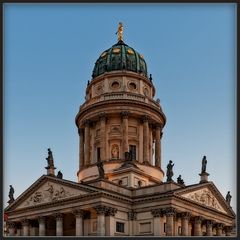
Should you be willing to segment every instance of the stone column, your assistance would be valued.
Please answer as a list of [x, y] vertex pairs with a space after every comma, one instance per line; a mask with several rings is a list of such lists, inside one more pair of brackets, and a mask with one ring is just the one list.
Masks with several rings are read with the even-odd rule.
[[107, 156], [106, 158], [106, 113], [102, 113], [99, 115], [100, 125], [100, 134], [101, 153], [100, 151], [101, 160], [106, 160]]
[[211, 220], [207, 220], [206, 223], [206, 235], [208, 236], [212, 236], [213, 234], [213, 230], [212, 229], [213, 225], [213, 221]]
[[106, 232], [105, 231], [105, 214], [107, 213], [107, 209], [106, 206], [99, 205], [99, 206], [94, 207], [96, 211], [98, 216], [97, 217], [97, 236], [105, 236]]
[[84, 130], [79, 128], [78, 130], [79, 136], [79, 171], [83, 165], [84, 167]]
[[143, 163], [148, 164], [149, 164], [149, 123], [148, 125], [149, 117], [146, 115], [144, 115], [143, 118], [143, 138], [144, 142], [143, 147]]
[[174, 218], [176, 214], [176, 212], [175, 208], [171, 207], [169, 207], [164, 210], [166, 217], [166, 236], [174, 236]]
[[106, 236], [114, 236], [115, 228], [114, 219], [115, 213], [116, 215], [117, 210], [116, 208], [108, 207], [107, 209], [106, 216], [106, 220], [105, 224], [106, 228], [105, 227], [106, 231]]
[[129, 113], [128, 111], [125, 111], [121, 112], [122, 121], [122, 125], [123, 139], [123, 160], [125, 157], [125, 152], [128, 152], [129, 150], [128, 135], [128, 121]]
[[201, 226], [203, 218], [200, 216], [198, 216], [194, 218], [194, 236], [202, 236], [202, 231]]
[[161, 167], [161, 139], [160, 141], [161, 137], [161, 126], [162, 125], [158, 124], [156, 126], [156, 131], [155, 146], [155, 166], [157, 167]]
[[46, 234], [46, 217], [42, 216], [41, 215], [38, 219], [39, 223], [39, 236], [45, 236]]
[[15, 223], [13, 222], [9, 222], [7, 223], [9, 231], [9, 236], [15, 236]]
[[73, 213], [75, 215], [76, 223], [76, 236], [83, 236], [83, 219], [84, 211], [81, 209], [76, 209], [78, 210], [74, 210]]
[[84, 165], [89, 165], [90, 163], [90, 120], [86, 120], [85, 123], [85, 130], [84, 134], [85, 138], [84, 145]]
[[129, 236], [133, 236], [135, 234], [134, 229], [134, 227], [136, 219], [136, 212], [133, 210], [129, 211], [128, 213], [129, 229]]
[[154, 231], [154, 236], [161, 236], [162, 234], [162, 227], [163, 227], [161, 223], [161, 219], [163, 216], [163, 210], [161, 209], [153, 209], [151, 212], [154, 218], [153, 224], [154, 226], [153, 225]]
[[232, 227], [230, 226], [225, 226], [226, 237], [227, 236], [231, 236]]
[[29, 220], [28, 219], [24, 219], [22, 222], [23, 230], [23, 236], [29, 236]]
[[217, 223], [216, 226], [216, 235], [218, 236], [222, 236], [223, 224], [221, 223]]
[[190, 216], [191, 216], [189, 212], [184, 212], [180, 214], [181, 218], [181, 235], [184, 236], [188, 236], [189, 231], [188, 229]]
[[55, 216], [56, 222], [56, 236], [63, 236], [63, 214], [59, 213], [58, 212]]

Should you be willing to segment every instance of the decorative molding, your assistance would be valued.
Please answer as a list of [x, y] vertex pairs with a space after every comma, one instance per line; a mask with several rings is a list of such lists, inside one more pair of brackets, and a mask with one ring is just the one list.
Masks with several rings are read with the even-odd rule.
[[194, 219], [194, 223], [197, 224], [201, 224], [203, 220], [203, 217], [201, 216], [196, 216]]
[[93, 208], [96, 210], [97, 214], [105, 214], [103, 215], [107, 214], [108, 210], [109, 209], [105, 206], [103, 205], [99, 205]]
[[39, 223], [45, 223], [46, 219], [46, 216], [39, 216], [38, 219]]
[[148, 115], [143, 115], [142, 118], [143, 123], [144, 122], [148, 122], [150, 119]]
[[83, 122], [84, 125], [89, 127], [91, 123], [90, 119], [85, 119]]
[[122, 119], [127, 119], [129, 117], [130, 113], [129, 111], [122, 111], [121, 114]]
[[74, 217], [83, 217], [85, 213], [85, 211], [81, 209], [75, 209], [71, 212], [76, 216]]
[[27, 218], [23, 219], [22, 218], [21, 222], [23, 226], [29, 226], [30, 221], [28, 220], [30, 219], [25, 219]]
[[215, 223], [214, 226], [215, 227], [218, 229], [223, 229], [224, 225], [223, 223]]
[[56, 220], [56, 221], [60, 221], [63, 220], [63, 214], [61, 213], [55, 213], [54, 216]]
[[163, 208], [163, 213], [167, 216], [175, 216], [176, 214], [176, 209], [172, 207], [168, 207], [164, 209]]
[[206, 222], [206, 227], [213, 227], [214, 221], [212, 220], [207, 219]]
[[105, 121], [107, 117], [107, 114], [105, 112], [101, 112], [99, 115], [99, 120], [101, 121]]
[[223, 208], [222, 208], [220, 204], [216, 198], [209, 189], [205, 188], [203, 189], [202, 189], [192, 192], [182, 195], [180, 196], [187, 198], [191, 200], [199, 203], [206, 206], [211, 207], [221, 212], [227, 213], [226, 212]]
[[15, 228], [15, 224], [16, 226], [15, 222], [12, 222], [11, 221], [7, 222], [8, 229], [9, 228]]
[[181, 218], [184, 219], [188, 219], [189, 220], [191, 216], [191, 213], [189, 212], [181, 212], [180, 215]]
[[117, 209], [116, 208], [108, 207], [107, 208], [106, 216], [115, 216], [116, 212], [117, 214]]

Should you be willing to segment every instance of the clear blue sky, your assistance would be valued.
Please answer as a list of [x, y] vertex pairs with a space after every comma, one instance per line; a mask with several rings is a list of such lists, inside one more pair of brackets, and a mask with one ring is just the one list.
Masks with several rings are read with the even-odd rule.
[[85, 90], [88, 80], [90, 80], [95, 61], [103, 51], [117, 42], [116, 32], [119, 20], [124, 23], [124, 41], [144, 56], [148, 66], [148, 72], [152, 74], [156, 90], [156, 98], [160, 98], [162, 107], [167, 119], [162, 140], [162, 167], [164, 171], [170, 158], [174, 163], [174, 180], [180, 173], [187, 185], [199, 182], [202, 156], [206, 154], [208, 162], [207, 170], [210, 174], [209, 180], [214, 182], [224, 197], [229, 189], [233, 197], [232, 204], [236, 210], [236, 59], [236, 4], [5, 4], [4, 11], [4, 140], [4, 206], [8, 199], [9, 184], [14, 185], [16, 198], [45, 172], [48, 146], [52, 149], [57, 170], [61, 170], [65, 179], [77, 181], [79, 139], [74, 120], [80, 105], [84, 102]]

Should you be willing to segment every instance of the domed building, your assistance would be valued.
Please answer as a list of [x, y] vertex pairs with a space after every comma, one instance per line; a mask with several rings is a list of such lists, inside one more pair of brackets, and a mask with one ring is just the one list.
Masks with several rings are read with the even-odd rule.
[[202, 160], [202, 169], [199, 182], [192, 185], [186, 186], [180, 176], [174, 182], [173, 177], [173, 164], [170, 160], [165, 173], [162, 168], [161, 159], [161, 147], [162, 131], [166, 123], [166, 118], [160, 105], [160, 101], [155, 99], [155, 90], [151, 75], [147, 71], [147, 65], [143, 56], [123, 41], [123, 27], [120, 22], [118, 29], [118, 42], [100, 54], [93, 69], [91, 81], [87, 84], [85, 101], [80, 107], [75, 119], [79, 135], [79, 166], [76, 183], [62, 178], [61, 172], [55, 173], [54, 160], [52, 151], [48, 148], [47, 167], [47, 174], [43, 175], [15, 200], [10, 193], [9, 206], [4, 210], [8, 217], [7, 222], [9, 236], [175, 236], [230, 236], [235, 222], [235, 214], [230, 205], [231, 197], [229, 193], [225, 199], [218, 190], [214, 183], [208, 180], [209, 175], [206, 170], [207, 161], [205, 155]]

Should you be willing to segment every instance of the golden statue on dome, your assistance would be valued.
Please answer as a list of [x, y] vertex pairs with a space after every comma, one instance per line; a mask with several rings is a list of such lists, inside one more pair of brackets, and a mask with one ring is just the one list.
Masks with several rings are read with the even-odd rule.
[[118, 41], [123, 41], [123, 26], [122, 22], [119, 22], [118, 29], [119, 30], [115, 33], [118, 34]]

